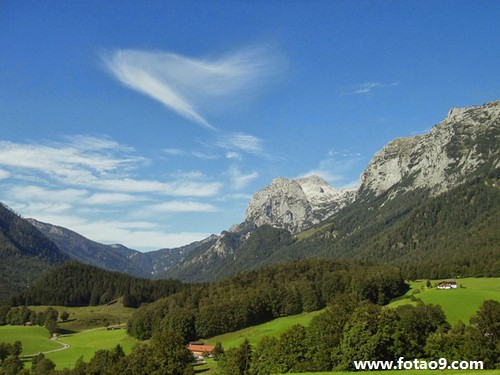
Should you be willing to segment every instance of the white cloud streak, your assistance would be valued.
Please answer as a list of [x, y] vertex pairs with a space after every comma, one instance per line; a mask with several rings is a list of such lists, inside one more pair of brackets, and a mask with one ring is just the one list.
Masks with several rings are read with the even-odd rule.
[[116, 79], [129, 88], [151, 97], [185, 118], [206, 128], [215, 130], [214, 126], [209, 123], [201, 112], [202, 107], [208, 109], [206, 104], [209, 99], [214, 98], [227, 97], [231, 94], [241, 93], [262, 83], [264, 78], [272, 75], [277, 69], [276, 59], [272, 58], [273, 54], [268, 49], [260, 48], [248, 48], [218, 58], [206, 59], [194, 59], [170, 52], [133, 50], [129, 49], [112, 51], [101, 55], [106, 67]]
[[193, 201], [169, 201], [171, 202], [166, 202], [148, 206], [144, 211], [151, 211], [157, 213], [168, 213], [191, 212], [214, 212], [218, 210], [217, 207], [210, 204]]
[[143, 179], [137, 179], [130, 176], [131, 171], [146, 162], [145, 158], [129, 155], [123, 152], [131, 148], [122, 147], [116, 143], [107, 139], [92, 138], [96, 143], [91, 142], [91, 138], [86, 138], [87, 142], [76, 142], [65, 145], [61, 144], [47, 145], [21, 144], [4, 141], [0, 141], [0, 165], [18, 170], [27, 170], [44, 174], [46, 178], [54, 180], [69, 186], [98, 189], [115, 193], [156, 193], [177, 196], [194, 196], [201, 197], [212, 196], [218, 193], [222, 187], [222, 183], [201, 181], [186, 178], [167, 182]]
[[229, 151], [234, 153], [228, 155], [235, 156], [234, 152], [243, 152], [260, 156], [264, 156], [264, 144], [263, 140], [255, 136], [239, 132], [235, 133], [222, 135], [216, 140], [216, 145]]
[[6, 179], [10, 177], [11, 175], [11, 173], [7, 171], [3, 170], [0, 169], [0, 180]]
[[247, 186], [250, 182], [259, 177], [259, 173], [255, 171], [248, 173], [242, 173], [237, 167], [233, 166], [228, 170], [227, 174], [229, 177], [231, 182], [231, 186], [235, 189], [241, 189]]
[[398, 86], [400, 84], [396, 82], [395, 82], [387, 84], [388, 83], [374, 82], [365, 82], [365, 83], [354, 85], [347, 91], [342, 94], [343, 95], [363, 95], [372, 94], [375, 90], [388, 87]]

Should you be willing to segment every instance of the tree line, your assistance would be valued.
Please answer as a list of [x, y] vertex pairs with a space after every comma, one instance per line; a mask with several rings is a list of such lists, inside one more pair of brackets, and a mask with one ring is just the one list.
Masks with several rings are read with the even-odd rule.
[[141, 303], [154, 301], [158, 299], [175, 293], [181, 290], [184, 286], [182, 282], [170, 279], [162, 280], [156, 280], [142, 279], [119, 273], [105, 270], [73, 261], [60, 266], [43, 277], [23, 292], [16, 296], [10, 298], [9, 302], [10, 306], [30, 305], [88, 306], [93, 305], [102, 305], [110, 302], [120, 297], [124, 297], [124, 306], [129, 307], [138, 307]]
[[483, 361], [484, 368], [495, 369], [500, 365], [500, 303], [492, 300], [485, 301], [468, 326], [459, 321], [455, 327], [450, 327], [440, 306], [419, 304], [402, 306], [395, 309], [379, 307], [366, 301], [360, 302], [348, 294], [337, 297], [326, 312], [315, 317], [308, 327], [297, 325], [291, 327], [279, 337], [265, 337], [253, 348], [246, 339], [238, 348], [231, 348], [218, 358], [218, 367], [221, 375], [265, 375], [291, 372], [322, 371], [354, 371], [353, 361], [394, 360], [403, 357], [409, 360], [418, 359], [436, 360], [440, 358], [447, 358], [448, 362], [464, 360]]
[[154, 332], [166, 327], [182, 336], [186, 342], [238, 330], [249, 326], [263, 323], [279, 317], [322, 309], [339, 293], [352, 293], [360, 300], [367, 299], [376, 304], [385, 304], [395, 297], [404, 294], [408, 288], [403, 279], [399, 270], [395, 267], [364, 264], [350, 261], [318, 260], [302, 260], [261, 270], [248, 272], [210, 284], [188, 284], [179, 292], [150, 304], [145, 304], [133, 313], [127, 324], [129, 334], [142, 340], [151, 338]]
[[[2, 306], [0, 309], [0, 326], [5, 325], [37, 325], [46, 327], [51, 335], [57, 331], [57, 323], [59, 316], [59, 312], [52, 307], [48, 307], [46, 310], [38, 312], [32, 310], [25, 306], [11, 308], [7, 306]], [[60, 317], [64, 321], [68, 319], [69, 315], [67, 312], [63, 312]]]

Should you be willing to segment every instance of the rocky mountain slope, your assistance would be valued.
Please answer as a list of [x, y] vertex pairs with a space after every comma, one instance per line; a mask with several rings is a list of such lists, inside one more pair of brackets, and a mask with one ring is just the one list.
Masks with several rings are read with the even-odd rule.
[[31, 224], [52, 241], [71, 259], [86, 264], [97, 266], [110, 271], [115, 271], [125, 273], [133, 276], [140, 277], [152, 278], [159, 274], [163, 274], [170, 271], [174, 270], [182, 257], [197, 249], [202, 248], [204, 244], [213, 242], [218, 236], [207, 237], [207, 239], [177, 248], [169, 249], [161, 249], [145, 253], [118, 244], [110, 245], [102, 244], [91, 240], [73, 231], [62, 227], [40, 222], [33, 219], [27, 219]]
[[427, 189], [434, 195], [444, 192], [462, 183], [472, 174], [500, 166], [500, 137], [499, 133], [500, 125], [500, 101], [494, 101], [481, 106], [458, 109], [454, 108], [450, 110], [445, 120], [433, 127], [429, 133], [412, 137], [395, 139], [375, 155], [361, 176], [360, 185], [356, 196], [361, 196], [365, 194], [380, 195], [398, 184], [398, 188], [393, 192], [400, 192], [422, 188]]
[[[488, 197], [495, 196], [498, 187], [495, 183], [497, 171], [500, 166], [500, 100], [481, 106], [450, 110], [445, 120], [433, 127], [429, 133], [392, 141], [373, 157], [361, 177], [359, 187], [350, 191], [336, 191], [323, 180], [315, 176], [297, 180], [277, 178], [270, 185], [255, 193], [247, 209], [244, 223], [232, 228], [230, 233], [226, 232], [212, 245], [181, 258], [172, 276], [198, 281], [215, 278], [246, 269], [260, 267], [285, 260], [314, 256], [354, 256], [357, 249], [363, 248], [363, 259], [386, 261], [396, 257], [399, 250], [395, 248], [387, 253], [371, 256], [372, 242], [384, 232], [390, 230], [391, 224], [401, 222], [412, 212], [432, 198], [442, 195], [441, 200], [457, 203], [453, 190], [481, 175], [493, 187], [487, 191]], [[280, 231], [284, 229], [297, 237], [294, 245], [290, 245], [291, 237], [285, 238]], [[492, 222], [488, 221], [484, 230], [490, 235]], [[497, 212], [494, 207], [489, 213], [497, 221]], [[466, 206], [462, 211], [475, 210]], [[442, 240], [446, 241], [448, 234], [443, 234]], [[329, 247], [336, 249], [332, 252], [324, 249]], [[477, 218], [476, 213], [469, 213], [471, 217]], [[271, 226], [261, 231], [254, 229]], [[444, 212], [452, 212], [451, 207]], [[452, 197], [443, 195], [449, 192]], [[386, 244], [389, 249], [393, 244]], [[308, 242], [314, 244], [312, 249]]]
[[244, 223], [251, 223], [258, 227], [264, 224], [268, 224], [272, 226], [285, 229], [295, 234], [332, 216], [341, 209], [353, 201], [355, 190], [336, 190], [320, 177], [316, 176], [310, 176], [305, 178], [295, 179], [288, 179], [280, 177], [273, 180], [271, 184], [253, 195], [246, 212]]

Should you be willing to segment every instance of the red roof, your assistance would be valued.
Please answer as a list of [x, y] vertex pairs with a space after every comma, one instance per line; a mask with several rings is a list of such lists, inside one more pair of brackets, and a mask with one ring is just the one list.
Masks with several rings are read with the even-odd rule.
[[188, 346], [188, 349], [193, 352], [202, 353], [206, 352], [209, 353], [213, 352], [215, 346], [208, 345], [202, 344], [191, 344], [191, 342]]

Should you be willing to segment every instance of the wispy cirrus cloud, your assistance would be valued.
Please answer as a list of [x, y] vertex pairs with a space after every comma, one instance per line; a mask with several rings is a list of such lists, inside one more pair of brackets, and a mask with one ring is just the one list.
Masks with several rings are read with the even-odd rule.
[[194, 201], [170, 201], [148, 206], [146, 210], [156, 213], [167, 213], [190, 212], [214, 212], [218, 210], [215, 206], [210, 204]]
[[280, 66], [275, 54], [267, 48], [247, 48], [216, 58], [195, 59], [171, 52], [134, 50], [128, 49], [112, 51], [102, 54], [102, 59], [106, 67], [116, 79], [129, 88], [153, 98], [181, 116], [208, 129], [216, 129], [205, 117], [201, 112], [208, 109], [206, 105], [209, 100], [215, 98], [227, 97], [236, 93], [240, 94], [264, 83], [263, 78], [272, 76]]
[[389, 83], [375, 82], [369, 81], [371, 82], [366, 82], [361, 84], [353, 85], [345, 90], [341, 95], [365, 95], [372, 94], [376, 90], [389, 87], [397, 86], [400, 84], [397, 82]]
[[7, 172], [8, 171], [2, 170], [0, 168], [0, 180], [8, 178], [11, 176], [11, 173]]
[[[160, 217], [165, 213], [180, 216], [194, 212], [216, 212], [219, 208], [202, 200], [216, 197], [224, 187], [223, 181], [214, 180], [198, 170], [190, 171], [165, 172], [167, 177], [161, 179], [147, 178], [144, 170], [153, 162], [137, 154], [133, 148], [118, 143], [108, 137], [84, 136], [65, 137], [62, 141], [45, 141], [41, 143], [24, 143], [0, 141], [0, 200], [25, 216], [71, 229], [93, 240], [109, 243], [120, 243], [144, 250], [179, 246], [204, 238], [209, 234], [193, 228], [192, 233], [177, 229], [175, 221], [172, 225]], [[175, 197], [179, 199], [162, 203], [166, 197]], [[142, 217], [148, 220], [135, 220]]]
[[241, 189], [247, 186], [250, 182], [259, 177], [259, 172], [255, 171], [248, 173], [244, 173], [239, 170], [236, 166], [232, 166], [227, 172], [228, 177], [229, 175], [231, 186], [235, 189]]
[[248, 154], [261, 157], [268, 157], [264, 149], [264, 141], [259, 137], [241, 132], [219, 134], [211, 140], [206, 140], [200, 141], [197, 150], [187, 150], [176, 148], [169, 148], [163, 149], [164, 154], [173, 157], [194, 157], [199, 159], [210, 160], [223, 158], [239, 160], [243, 159], [243, 154]]
[[228, 151], [225, 155], [229, 158], [238, 156], [238, 152], [242, 152], [259, 156], [264, 156], [264, 144], [263, 140], [253, 135], [247, 134], [241, 132], [237, 132], [219, 136], [215, 143], [217, 146], [222, 148]]
[[99, 206], [104, 205], [106, 206], [132, 203], [147, 200], [147, 198], [136, 195], [131, 194], [119, 193], [93, 193], [85, 199], [83, 201], [84, 204], [89, 205], [95, 205]]
[[208, 151], [198, 151], [200, 150], [192, 151], [183, 150], [176, 148], [168, 148], [163, 150], [163, 152], [167, 155], [175, 157], [193, 157], [199, 159], [206, 160], [210, 160], [219, 159], [221, 156], [216, 153]]
[[171, 181], [164, 181], [136, 178], [131, 172], [148, 161], [144, 157], [131, 155], [132, 148], [122, 146], [108, 138], [84, 137], [77, 136], [75, 141], [64, 143], [35, 144], [0, 141], [0, 165], [7, 169], [13, 169], [9, 173], [43, 175], [46, 179], [56, 181], [67, 186], [95, 189], [117, 193], [156, 193], [177, 196], [212, 196], [218, 193], [222, 186], [220, 182], [201, 181], [195, 178], [184, 178]]

